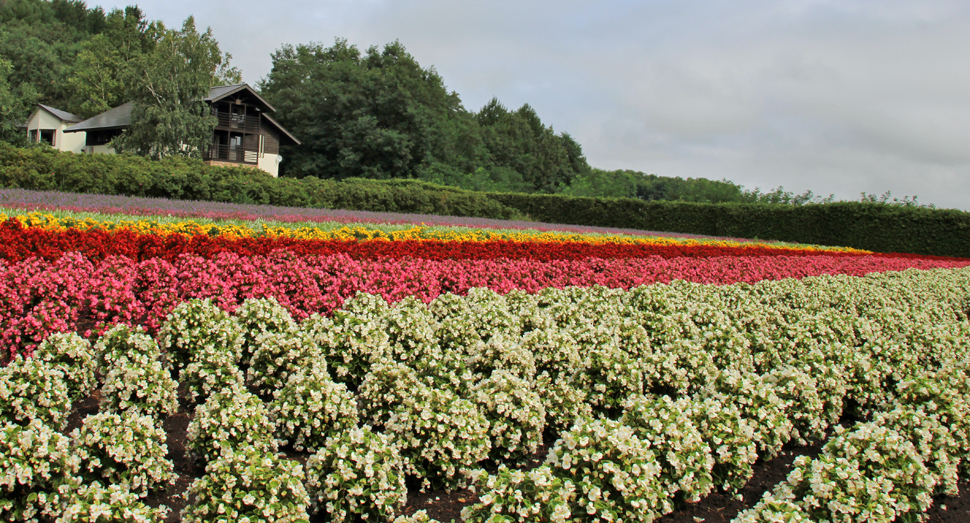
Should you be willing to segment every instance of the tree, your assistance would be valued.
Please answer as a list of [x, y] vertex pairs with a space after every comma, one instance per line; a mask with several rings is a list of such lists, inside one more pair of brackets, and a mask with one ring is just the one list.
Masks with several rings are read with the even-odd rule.
[[157, 37], [151, 51], [131, 58], [135, 69], [142, 72], [132, 79], [132, 90], [129, 97], [133, 104], [131, 125], [118, 137], [112, 141], [112, 146], [120, 152], [129, 151], [141, 155], [157, 158], [173, 155], [198, 157], [210, 145], [216, 121], [204, 100], [213, 86], [223, 83], [239, 83], [240, 72], [229, 65], [230, 55], [221, 53], [210, 28], [200, 34], [196, 29], [194, 18], [189, 16], [180, 30], [169, 30], [157, 22]]

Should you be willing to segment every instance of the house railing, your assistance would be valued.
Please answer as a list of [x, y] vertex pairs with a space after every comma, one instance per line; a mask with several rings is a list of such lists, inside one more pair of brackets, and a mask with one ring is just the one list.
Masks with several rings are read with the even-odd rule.
[[223, 112], [219, 112], [214, 115], [218, 118], [217, 128], [227, 128], [249, 133], [258, 133], [260, 130], [260, 120], [258, 116], [235, 115]]
[[258, 150], [236, 146], [220, 144], [212, 144], [204, 159], [209, 160], [215, 160], [235, 163], [258, 164]]

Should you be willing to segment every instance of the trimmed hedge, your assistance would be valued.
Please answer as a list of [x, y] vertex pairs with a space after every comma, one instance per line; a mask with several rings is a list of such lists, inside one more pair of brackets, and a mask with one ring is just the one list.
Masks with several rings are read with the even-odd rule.
[[131, 155], [81, 154], [63, 153], [47, 147], [16, 148], [0, 142], [0, 187], [83, 193], [286, 206], [462, 216], [502, 219], [514, 219], [520, 216], [518, 212], [495, 201], [485, 194], [410, 180], [386, 181], [359, 179], [336, 180], [277, 178], [251, 167], [219, 167], [205, 165], [201, 160], [171, 157], [158, 161]]
[[78, 155], [59, 152], [48, 147], [17, 148], [0, 142], [0, 187], [85, 193], [286, 206], [509, 219], [525, 217], [540, 222], [648, 230], [853, 247], [879, 252], [894, 252], [970, 258], [970, 213], [954, 210], [942, 210], [864, 202], [843, 202], [795, 206], [780, 204], [705, 203], [574, 197], [562, 195], [510, 193], [481, 193], [414, 180], [275, 178], [251, 167], [210, 167], [195, 159], [170, 158], [159, 161], [129, 155]]
[[489, 197], [538, 221], [685, 233], [714, 236], [785, 241], [802, 243], [852, 247], [879, 252], [893, 252], [970, 258], [970, 213], [956, 210], [934, 209], [863, 202], [842, 202], [796, 206], [780, 204], [702, 203], [589, 198], [552, 195], [489, 193]]

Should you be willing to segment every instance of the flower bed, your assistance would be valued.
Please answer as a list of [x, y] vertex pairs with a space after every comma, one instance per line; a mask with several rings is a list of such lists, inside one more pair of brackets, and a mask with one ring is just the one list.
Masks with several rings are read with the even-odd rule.
[[[416, 488], [475, 488], [463, 516], [470, 521], [650, 521], [715, 492], [736, 493], [751, 476], [753, 463], [794, 445], [825, 444], [818, 458], [797, 460], [792, 474], [738, 521], [911, 518], [926, 511], [936, 494], [953, 493], [970, 457], [970, 263], [965, 261], [803, 249], [781, 254], [772, 246], [709, 254], [715, 246], [677, 246], [679, 255], [583, 256], [528, 256], [555, 242], [525, 244], [520, 258], [473, 251], [465, 258], [399, 256], [293, 252], [179, 252], [172, 257], [118, 254], [138, 232], [60, 231], [15, 226], [4, 229], [59, 238], [102, 237], [102, 254], [50, 249], [49, 260], [22, 250], [0, 264], [0, 338], [12, 363], [0, 369], [0, 394], [12, 408], [2, 411], [0, 478], [28, 468], [37, 472], [30, 480], [0, 482], [0, 517], [82, 518], [101, 509], [145, 522], [167, 517], [144, 502], [171, 479], [161, 428], [176, 416], [188, 417], [188, 447], [199, 473], [168, 521], [204, 521], [219, 513], [290, 521], [329, 520], [427, 521], [426, 515], [400, 513]], [[102, 413], [88, 416], [73, 433], [64, 428], [71, 403], [97, 397]], [[412, 240], [431, 249], [474, 249], [494, 243]], [[230, 241], [229, 237], [177, 235], [185, 241]], [[641, 248], [645, 245], [588, 243], [571, 247]], [[51, 455], [48, 467], [24, 452]], [[405, 241], [368, 240], [374, 244], [413, 246]], [[549, 453], [535, 463], [540, 445]]]

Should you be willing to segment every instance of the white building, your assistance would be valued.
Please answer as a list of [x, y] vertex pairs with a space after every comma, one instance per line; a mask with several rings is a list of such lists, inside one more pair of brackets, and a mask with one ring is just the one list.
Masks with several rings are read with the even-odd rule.
[[26, 129], [29, 141], [35, 143], [46, 143], [61, 151], [78, 153], [82, 151], [85, 140], [84, 135], [64, 134], [67, 128], [82, 121], [79, 116], [38, 103], [38, 108], [21, 127]]

